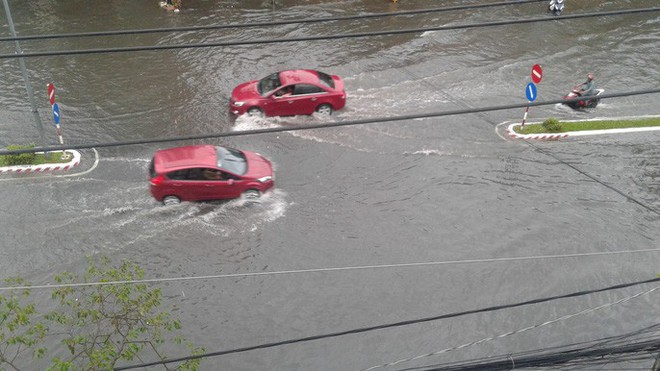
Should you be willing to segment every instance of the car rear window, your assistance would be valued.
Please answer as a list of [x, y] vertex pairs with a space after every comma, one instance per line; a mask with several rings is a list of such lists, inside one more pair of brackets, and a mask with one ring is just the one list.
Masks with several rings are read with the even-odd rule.
[[331, 76], [325, 73], [318, 71], [317, 72], [321, 83], [322, 83], [325, 85], [334, 89], [335, 87], [334, 81]]
[[217, 154], [217, 166], [220, 168], [228, 171], [235, 174], [242, 175], [247, 171], [247, 162], [245, 156], [241, 151], [231, 148], [216, 146]]
[[188, 179], [188, 174], [187, 176], [188, 170], [186, 169], [182, 169], [184, 170], [179, 170], [170, 172], [166, 174], [167, 178], [174, 180], [184, 180]]

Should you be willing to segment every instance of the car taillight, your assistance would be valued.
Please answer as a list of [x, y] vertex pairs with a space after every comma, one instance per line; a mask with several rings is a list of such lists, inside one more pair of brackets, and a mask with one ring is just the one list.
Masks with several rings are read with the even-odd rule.
[[164, 177], [161, 175], [159, 175], [155, 177], [150, 179], [150, 184], [154, 186], [158, 186], [162, 184], [164, 180]]

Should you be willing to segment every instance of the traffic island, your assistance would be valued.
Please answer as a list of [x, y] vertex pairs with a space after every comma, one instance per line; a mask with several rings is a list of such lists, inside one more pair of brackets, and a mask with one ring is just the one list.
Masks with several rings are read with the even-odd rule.
[[[81, 161], [81, 153], [75, 150], [64, 150], [66, 151], [48, 152], [51, 153], [57, 153], [58, 157], [61, 158], [68, 156], [66, 159], [62, 160], [64, 162], [46, 162], [38, 164], [25, 164], [5, 166], [0, 166], [0, 174], [13, 173], [37, 173], [55, 171], [63, 171], [71, 169], [79, 165]], [[38, 152], [34, 155], [41, 155], [47, 158], [46, 154], [43, 152]]]
[[511, 138], [520, 139], [557, 140], [562, 138], [592, 135], [613, 134], [654, 131], [660, 131], [660, 117], [656, 116], [649, 116], [645, 117], [606, 119], [564, 121], [560, 122], [553, 119], [549, 119], [542, 123], [530, 123], [523, 128], [522, 124], [514, 123], [507, 125], [507, 133]]

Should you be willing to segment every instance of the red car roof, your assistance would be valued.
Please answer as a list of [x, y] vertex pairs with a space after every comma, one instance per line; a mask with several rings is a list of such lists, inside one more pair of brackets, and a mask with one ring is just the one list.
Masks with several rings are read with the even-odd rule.
[[301, 83], [306, 83], [319, 84], [319, 78], [317, 72], [314, 70], [287, 70], [280, 72], [280, 78], [282, 85], [285, 85]]
[[162, 150], [157, 151], [154, 156], [154, 161], [155, 171], [159, 173], [193, 166], [206, 166], [217, 167], [217, 154], [215, 146], [211, 145], [197, 145], [195, 146], [189, 146], [179, 147]]

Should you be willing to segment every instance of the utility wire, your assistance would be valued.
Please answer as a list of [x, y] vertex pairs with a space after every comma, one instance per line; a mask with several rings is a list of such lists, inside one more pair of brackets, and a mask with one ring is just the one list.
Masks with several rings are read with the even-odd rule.
[[205, 43], [198, 43], [175, 45], [160, 45], [88, 49], [34, 52], [18, 54], [0, 54], [0, 59], [54, 56], [112, 53], [145, 51], [168, 50], [234, 46], [269, 44], [307, 41], [330, 40], [353, 38], [357, 38], [427, 32], [497, 26], [539, 22], [560, 21], [593, 17], [602, 17], [655, 12], [660, 11], [660, 7], [646, 8], [569, 15], [558, 17], [527, 18], [525, 19], [479, 23], [459, 25], [451, 25], [435, 27], [384, 31], [367, 32], [336, 35], [317, 36], [293, 38], [265, 39], [250, 41], [240, 41]]
[[441, 350], [391, 362], [390, 363], [373, 366], [360, 371], [370, 371], [375, 369], [394, 366], [402, 363], [415, 361], [434, 356], [466, 348], [472, 346], [481, 344], [533, 330], [583, 315], [624, 303], [645, 295], [649, 294], [660, 289], [660, 285], [648, 290], [621, 299], [614, 302], [607, 303], [599, 306], [582, 310], [578, 312], [562, 316], [554, 319], [528, 326], [524, 328], [493, 336], [469, 343], [464, 344]]
[[393, 17], [465, 10], [470, 10], [482, 8], [515, 5], [519, 5], [531, 3], [538, 3], [539, 0], [521, 0], [519, 1], [497, 2], [493, 3], [447, 7], [383, 13], [376, 13], [353, 16], [325, 17], [321, 18], [297, 19], [281, 21], [247, 23], [243, 24], [233, 24], [198, 26], [144, 29], [88, 32], [44, 35], [31, 35], [12, 37], [0, 37], [0, 41], [16, 41], [71, 38], [80, 37], [92, 37], [160, 33], [175, 32], [200, 31], [241, 28], [254, 28], [272, 26], [277, 26], [295, 24], [304, 24], [328, 22], [369, 19], [387, 17]]
[[[61, 146], [48, 146], [17, 150], [0, 150], [0, 155], [28, 153], [58, 151], [76, 149], [85, 149], [124, 146], [183, 141], [240, 136], [273, 133], [327, 128], [391, 122], [396, 121], [411, 120], [483, 112], [504, 110], [520, 108], [551, 105], [559, 103], [574, 102], [585, 99], [582, 97], [570, 99], [561, 99], [496, 106], [492, 106], [437, 112], [415, 114], [346, 121], [329, 123], [307, 124], [303, 126], [266, 128], [254, 130], [225, 132], [174, 137], [130, 140], [115, 142], [95, 143]], [[660, 93], [660, 88], [649, 89], [599, 95], [600, 99]]]
[[[632, 337], [637, 337], [637, 343], [644, 341], [654, 340], [658, 337], [657, 332], [660, 322], [648, 327], [625, 334], [582, 342], [510, 354], [486, 357], [467, 361], [461, 361], [432, 365], [404, 368], [399, 371], [403, 371], [440, 369], [444, 371], [453, 370], [505, 370], [518, 369], [519, 364], [518, 360], [525, 358], [533, 362], [533, 359], [540, 356], [545, 357], [552, 355], [557, 359], [562, 358], [566, 361], [580, 358], [573, 352], [580, 352], [583, 358], [588, 357], [587, 351], [598, 349], [602, 349], [606, 346], [610, 349], [616, 349], [622, 345], [630, 345]], [[479, 367], [475, 365], [498, 362], [495, 360], [500, 360], [506, 362], [506, 366], [492, 368], [483, 366]], [[528, 366], [541, 366], [529, 363]], [[572, 363], [577, 364], [578, 360]]]
[[[421, 367], [414, 369], [453, 371], [480, 370], [503, 370], [522, 369], [533, 367], [537, 369], [540, 367], [547, 367], [565, 364], [569, 362], [574, 366], [578, 366], [576, 360], [582, 358], [589, 359], [593, 359], [592, 363], [599, 362], [611, 363], [613, 360], [608, 361], [604, 358], [622, 354], [646, 352], [657, 352], [660, 348], [660, 339], [656, 338], [651, 340], [632, 342], [626, 344], [596, 349], [585, 348], [558, 352], [546, 354], [521, 357], [514, 354], [510, 355], [494, 357], [500, 359], [495, 361], [473, 362], [467, 362], [462, 364], [440, 365]], [[596, 369], [584, 367], [586, 365], [582, 365], [576, 369]], [[650, 355], [639, 359], [645, 359], [655, 357]], [[650, 368], [644, 368], [645, 371]]]
[[115, 368], [115, 370], [125, 370], [158, 365], [163, 365], [191, 360], [244, 352], [255, 350], [275, 347], [292, 344], [336, 337], [361, 333], [390, 328], [399, 327], [451, 318], [480, 313], [496, 311], [547, 302], [562, 299], [578, 297], [603, 292], [656, 282], [660, 281], [660, 278], [654, 278], [648, 280], [622, 284], [599, 289], [581, 291], [573, 293], [531, 300], [518, 303], [494, 306], [478, 309], [424, 318], [410, 320], [343, 331], [288, 340], [245, 347], [223, 351], [212, 352], [208, 353], [164, 360]]
[[44, 289], [51, 290], [65, 288], [75, 288], [105, 286], [112, 285], [151, 284], [200, 280], [209, 280], [216, 279], [276, 276], [318, 273], [329, 273], [346, 272], [362, 270], [429, 267], [447, 265], [474, 264], [514, 262], [557, 259], [580, 258], [647, 253], [655, 253], [660, 252], [660, 248], [655, 249], [613, 251], [582, 253], [570, 254], [526, 256], [491, 258], [456, 260], [434, 261], [353, 266], [318, 268], [257, 272], [235, 273], [197, 276], [169, 277], [145, 279], [70, 283], [14, 286], [0, 287], [0, 292]]

